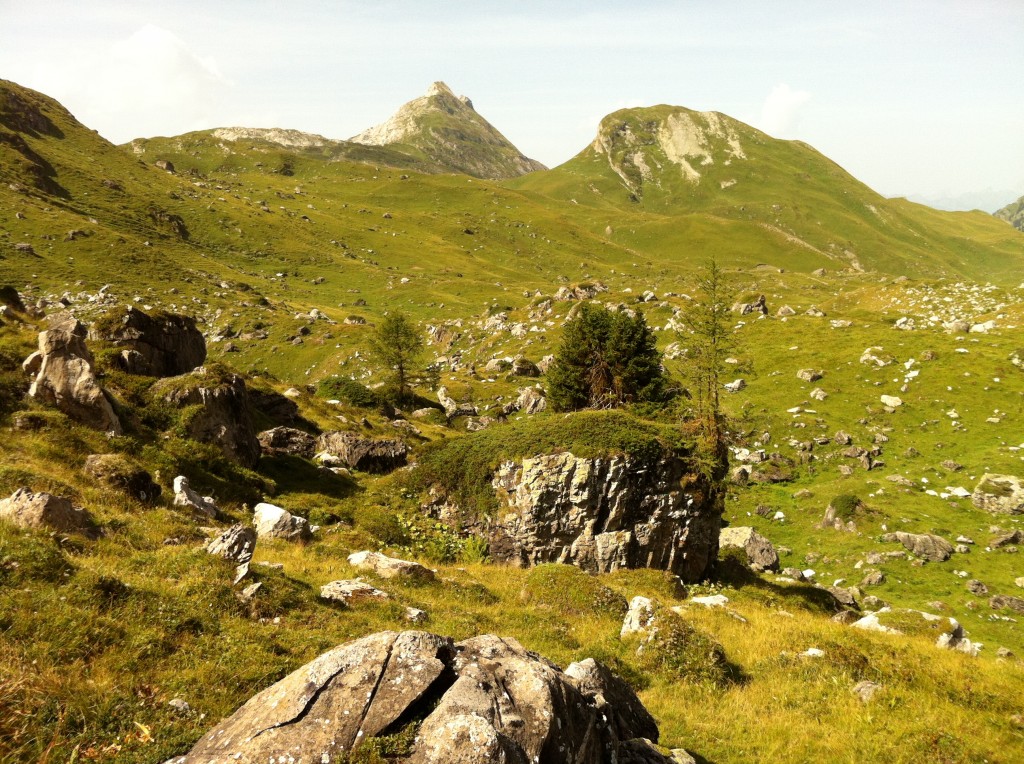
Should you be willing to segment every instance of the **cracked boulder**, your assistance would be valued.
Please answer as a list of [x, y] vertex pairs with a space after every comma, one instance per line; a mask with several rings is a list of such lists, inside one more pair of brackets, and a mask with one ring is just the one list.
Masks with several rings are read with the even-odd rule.
[[719, 549], [734, 548], [742, 549], [746, 555], [747, 563], [752, 569], [759, 572], [779, 570], [779, 557], [771, 542], [750, 527], [727, 527], [721, 529], [719, 536]]
[[[376, 633], [332, 649], [255, 696], [198, 741], [191, 751], [167, 764], [262, 764], [268, 761], [321, 762], [342, 759], [373, 738], [393, 734], [413, 720], [422, 719], [406, 761], [415, 764], [525, 764], [529, 762], [599, 764], [607, 762], [669, 764], [672, 760], [651, 746], [631, 744], [638, 739], [658, 740], [658, 728], [630, 687], [598, 664], [585, 661], [566, 672], [511, 639], [484, 634], [455, 644], [450, 638], [419, 631]], [[644, 751], [641, 759], [633, 751]]]
[[52, 317], [49, 329], [40, 333], [37, 350], [24, 361], [23, 368], [35, 377], [28, 395], [44, 404], [55, 407], [73, 419], [95, 429], [118, 435], [122, 433], [121, 423], [95, 375], [93, 355], [84, 343], [87, 333], [85, 326], [69, 313], [61, 313]]
[[0, 501], [0, 519], [25, 528], [53, 530], [60, 532], [82, 532], [91, 535], [95, 530], [94, 522], [86, 510], [74, 507], [70, 500], [43, 492], [35, 493], [27, 488], [20, 488], [9, 497]]
[[993, 513], [1002, 514], [1024, 514], [1024, 479], [1012, 475], [985, 474], [978, 483], [972, 495], [972, 501], [975, 506]]
[[949, 559], [954, 550], [952, 545], [944, 539], [933, 534], [914, 534], [900, 531], [883, 535], [881, 540], [888, 543], [899, 542], [914, 555], [925, 560], [936, 562], [941, 562]]

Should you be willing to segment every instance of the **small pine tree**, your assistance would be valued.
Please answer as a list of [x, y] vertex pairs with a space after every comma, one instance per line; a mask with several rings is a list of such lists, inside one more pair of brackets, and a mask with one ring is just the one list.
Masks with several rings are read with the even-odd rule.
[[410, 384], [418, 378], [417, 365], [425, 345], [423, 336], [410, 319], [403, 313], [393, 313], [385, 318], [376, 328], [370, 340], [369, 346], [372, 353], [390, 372], [386, 385], [388, 396], [397, 402], [410, 400], [413, 396]]
[[632, 402], [658, 400], [664, 395], [665, 379], [661, 367], [661, 357], [656, 348], [655, 339], [642, 314], [632, 317], [624, 312], [613, 312], [597, 304], [583, 303], [575, 316], [566, 323], [561, 344], [548, 374], [549, 398], [555, 411], [568, 411], [586, 408], [610, 408]]
[[687, 347], [688, 364], [686, 370], [694, 397], [697, 429], [700, 441], [700, 454], [705, 462], [705, 470], [710, 474], [722, 474], [727, 463], [727, 453], [725, 427], [720, 406], [719, 393], [724, 362], [735, 345], [728, 321], [731, 298], [724, 274], [714, 258], [706, 264], [697, 280], [697, 296], [682, 313], [691, 333], [680, 337]]

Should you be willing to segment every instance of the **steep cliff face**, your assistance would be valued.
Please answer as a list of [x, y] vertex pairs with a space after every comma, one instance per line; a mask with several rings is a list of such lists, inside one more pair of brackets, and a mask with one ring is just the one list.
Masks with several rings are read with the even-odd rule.
[[471, 101], [464, 96], [458, 97], [442, 82], [435, 82], [424, 95], [405, 104], [386, 121], [351, 138], [353, 142], [368, 145], [406, 147], [448, 169], [481, 178], [498, 179], [517, 177], [538, 170], [546, 169], [542, 164], [525, 156], [506, 138], [474, 109]]
[[492, 484], [503, 506], [490, 527], [491, 555], [497, 559], [525, 566], [554, 562], [573, 564], [591, 572], [608, 572], [624, 568], [648, 567], [668, 570], [688, 581], [700, 580], [716, 557], [721, 513], [719, 500], [707, 483], [689, 473], [689, 463], [678, 454], [665, 454], [653, 461], [625, 455], [583, 459], [567, 452], [508, 461], [498, 468]]

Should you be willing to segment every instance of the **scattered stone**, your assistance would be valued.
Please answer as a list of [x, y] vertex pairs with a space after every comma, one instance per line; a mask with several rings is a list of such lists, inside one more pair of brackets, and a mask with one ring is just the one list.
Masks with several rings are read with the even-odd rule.
[[698, 604], [708, 608], [724, 608], [730, 601], [725, 595], [719, 594], [714, 595], [692, 597], [689, 602], [693, 604]]
[[989, 604], [992, 609], [999, 609], [1008, 608], [1024, 615], [1024, 598], [1017, 597], [1009, 595], [995, 595], [989, 600]]
[[539, 377], [541, 374], [539, 367], [533, 362], [521, 356], [517, 356], [512, 362], [511, 367], [511, 374], [515, 376], [530, 377]]
[[953, 547], [948, 541], [932, 534], [914, 534], [900, 531], [886, 534], [882, 537], [882, 541], [889, 543], [897, 542], [901, 544], [917, 557], [930, 561], [937, 562], [948, 560], [953, 552]]
[[988, 588], [982, 581], [975, 579], [971, 579], [966, 584], [966, 588], [973, 594], [980, 596], [984, 595], [988, 593]]
[[346, 606], [354, 602], [373, 600], [381, 601], [389, 599], [389, 595], [385, 592], [359, 580], [339, 580], [323, 585], [320, 590], [321, 598], [340, 603]]
[[418, 563], [390, 557], [382, 554], [370, 551], [362, 551], [349, 555], [348, 560], [349, 564], [354, 567], [366, 570], [371, 570], [379, 576], [386, 579], [399, 577], [427, 581], [435, 580], [435, 575], [433, 571]]
[[177, 476], [173, 482], [174, 494], [173, 505], [188, 508], [204, 516], [215, 519], [219, 513], [219, 509], [212, 497], [202, 497], [190, 487], [188, 479], [184, 476]]
[[855, 685], [852, 689], [852, 693], [856, 695], [861, 701], [866, 704], [870, 702], [878, 691], [882, 689], [880, 685], [869, 680], [862, 680]]
[[95, 532], [96, 527], [90, 515], [85, 509], [74, 507], [70, 500], [44, 492], [35, 493], [26, 487], [18, 489], [9, 497], [0, 501], [0, 520], [8, 522], [19, 527], [57, 531], [62, 533], [81, 532], [91, 535]]
[[824, 375], [824, 371], [811, 369], [802, 369], [797, 372], [797, 377], [803, 381], [808, 382], [814, 382], [820, 380]]
[[719, 549], [737, 548], [745, 550], [748, 563], [753, 570], [761, 572], [778, 570], [779, 564], [778, 554], [770, 542], [750, 527], [727, 527], [720, 530], [719, 537]]
[[252, 558], [257, 540], [256, 529], [238, 524], [228, 529], [212, 540], [205, 547], [207, 552], [213, 555], [219, 556], [240, 564], [248, 563]]
[[1024, 531], [1017, 529], [1013, 531], [1000, 534], [992, 538], [989, 544], [990, 548], [1001, 548], [1024, 543]]
[[813, 389], [808, 395], [814, 400], [823, 401], [827, 399], [828, 395], [822, 388], [818, 387]]
[[887, 408], [895, 409], [903, 405], [903, 402], [901, 398], [895, 396], [883, 395], [879, 397], [881, 402]]
[[407, 606], [405, 609], [404, 619], [408, 622], [413, 623], [424, 623], [429, 620], [429, 616], [426, 611], [412, 607]]
[[778, 309], [776, 313], [777, 317], [788, 317], [796, 315], [796, 311], [788, 305], [783, 305]]
[[734, 393], [741, 391], [747, 387], [747, 384], [744, 379], [737, 379], [732, 382], [724, 384], [724, 388], [729, 392]]
[[998, 514], [1024, 514], [1024, 480], [1016, 476], [993, 474], [984, 474], [973, 491], [972, 502], [976, 507]]
[[648, 630], [652, 625], [655, 618], [653, 604], [650, 599], [642, 596], [636, 596], [631, 600], [620, 631], [620, 638], [631, 634]]
[[869, 586], [875, 586], [883, 584], [886, 580], [883, 572], [876, 570], [868, 573], [861, 581], [860, 586], [864, 587]]
[[167, 702], [168, 706], [178, 713], [183, 715], [187, 715], [191, 713], [191, 707], [187, 702], [179, 698], [175, 698]]
[[279, 539], [293, 541], [307, 541], [313, 536], [308, 521], [301, 517], [293, 515], [280, 507], [269, 503], [258, 503], [254, 509], [254, 524], [258, 538]]
[[892, 364], [894, 360], [890, 355], [883, 353], [883, 348], [879, 346], [873, 346], [864, 350], [858, 361], [863, 364], [873, 365], [877, 367], [885, 367]]

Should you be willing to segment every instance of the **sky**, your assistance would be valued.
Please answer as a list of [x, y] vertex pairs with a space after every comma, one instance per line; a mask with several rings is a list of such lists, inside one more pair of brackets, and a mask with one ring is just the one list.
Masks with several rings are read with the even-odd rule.
[[57, 98], [82, 122], [113, 142], [223, 126], [292, 128], [345, 139], [383, 120], [438, 79], [471, 98], [477, 110], [526, 154], [552, 167], [571, 158], [593, 139], [601, 117], [620, 108], [663, 103], [723, 112], [777, 137], [806, 141], [885, 196], [903, 195], [949, 208], [995, 209], [1024, 194], [1024, 100], [1018, 83], [1024, 68], [1024, 0], [690, 0], [570, 1], [407, 0], [0, 0], [0, 76]]

